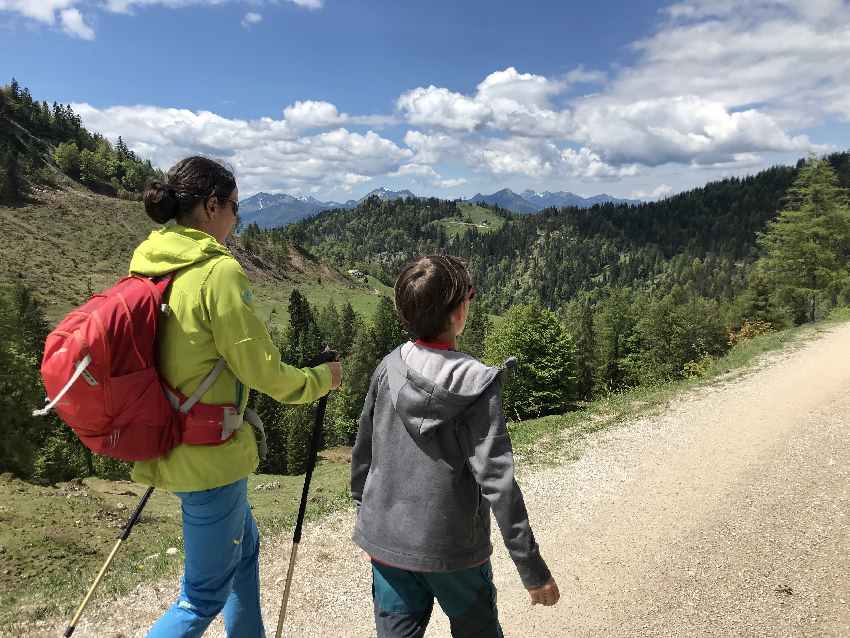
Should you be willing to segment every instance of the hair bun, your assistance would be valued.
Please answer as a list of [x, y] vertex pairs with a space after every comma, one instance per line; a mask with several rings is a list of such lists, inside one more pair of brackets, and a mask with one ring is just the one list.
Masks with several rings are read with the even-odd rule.
[[144, 200], [145, 210], [148, 216], [154, 221], [160, 224], [164, 224], [177, 216], [179, 209], [179, 202], [177, 196], [175, 186], [158, 181], [153, 181], [147, 187], [144, 194]]

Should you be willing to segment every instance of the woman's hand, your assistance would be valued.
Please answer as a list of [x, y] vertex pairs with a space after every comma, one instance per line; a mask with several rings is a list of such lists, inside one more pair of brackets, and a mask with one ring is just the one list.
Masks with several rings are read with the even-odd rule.
[[542, 586], [538, 588], [528, 590], [531, 600], [532, 605], [539, 604], [546, 606], [551, 606], [557, 603], [560, 597], [559, 589], [553, 577], [550, 577], [549, 581]]
[[331, 386], [331, 390], [335, 390], [339, 388], [342, 378], [342, 372], [341, 363], [337, 361], [333, 361], [325, 364], [330, 368], [332, 379]]

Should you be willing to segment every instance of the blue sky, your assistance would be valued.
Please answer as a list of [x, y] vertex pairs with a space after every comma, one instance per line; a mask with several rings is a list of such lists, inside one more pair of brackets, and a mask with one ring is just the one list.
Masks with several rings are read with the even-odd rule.
[[243, 196], [262, 189], [345, 199], [383, 185], [450, 198], [509, 187], [656, 198], [727, 175], [743, 174], [808, 154], [850, 148], [850, 6], [846, 0], [687, 0], [672, 3], [641, 0], [591, 3], [480, 1], [387, 2], [351, 0], [0, 0], [0, 81], [15, 77], [39, 99], [73, 103], [87, 125], [115, 140], [120, 133], [131, 147], [164, 168], [186, 154], [200, 152], [225, 159], [236, 168]]

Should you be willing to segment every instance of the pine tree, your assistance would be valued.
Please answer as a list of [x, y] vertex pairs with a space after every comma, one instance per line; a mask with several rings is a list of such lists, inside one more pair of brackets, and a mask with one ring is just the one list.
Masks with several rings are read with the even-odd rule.
[[389, 353], [408, 338], [407, 333], [399, 320], [392, 301], [388, 297], [382, 296], [379, 301], [374, 320], [375, 350], [380, 358]]
[[322, 336], [315, 322], [312, 309], [306, 300], [296, 288], [290, 293], [289, 306], [289, 323], [286, 333], [286, 347], [284, 357], [286, 362], [297, 367], [305, 367], [318, 354], [322, 346]]
[[481, 307], [476, 307], [470, 311], [464, 331], [459, 340], [458, 346], [461, 351], [465, 352], [478, 359], [483, 358], [484, 354], [486, 337], [490, 327], [490, 321], [486, 312]]
[[358, 318], [351, 305], [350, 302], [346, 302], [342, 309], [340, 317], [340, 322], [339, 341], [338, 346], [339, 350], [344, 357], [351, 353], [356, 333]]
[[828, 162], [811, 157], [802, 167], [797, 178], [788, 192], [786, 207], [758, 238], [758, 243], [764, 252], [759, 264], [774, 287], [780, 300], [790, 307], [797, 322], [814, 321], [818, 315], [818, 303], [835, 305], [839, 291], [846, 286], [850, 276], [848, 265], [850, 258], [850, 200], [845, 189], [841, 187], [837, 175]]
[[318, 311], [316, 321], [323, 340], [331, 348], [340, 351], [341, 334], [340, 317], [336, 306], [333, 300], [330, 300], [327, 305], [322, 308]]
[[567, 328], [574, 338], [576, 350], [576, 374], [577, 396], [583, 400], [590, 400], [593, 395], [597, 365], [596, 351], [597, 347], [594, 325], [594, 310], [588, 295], [582, 295], [567, 306], [565, 313]]

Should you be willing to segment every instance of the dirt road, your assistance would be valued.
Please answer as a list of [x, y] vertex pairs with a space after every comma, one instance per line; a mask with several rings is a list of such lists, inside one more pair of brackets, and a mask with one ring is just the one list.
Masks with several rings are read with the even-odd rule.
[[[797, 351], [771, 356], [760, 369], [744, 377], [690, 393], [672, 404], [664, 413], [594, 435], [580, 461], [525, 475], [521, 480], [538, 540], [563, 593], [562, 602], [553, 608], [530, 607], [515, 570], [497, 538], [494, 567], [505, 636], [850, 636], [850, 397], [850, 325], [842, 325]], [[328, 519], [305, 535], [287, 636], [373, 636], [368, 563], [349, 541], [353, 513], [343, 512]], [[173, 598], [175, 584], [158, 589], [148, 587], [119, 605], [97, 611], [77, 630], [79, 636], [144, 636], [144, 629]], [[264, 605], [269, 631], [273, 634], [289, 542], [268, 542], [264, 551]], [[449, 636], [446, 619], [437, 611], [427, 636]], [[220, 623], [208, 635], [223, 636]]]

